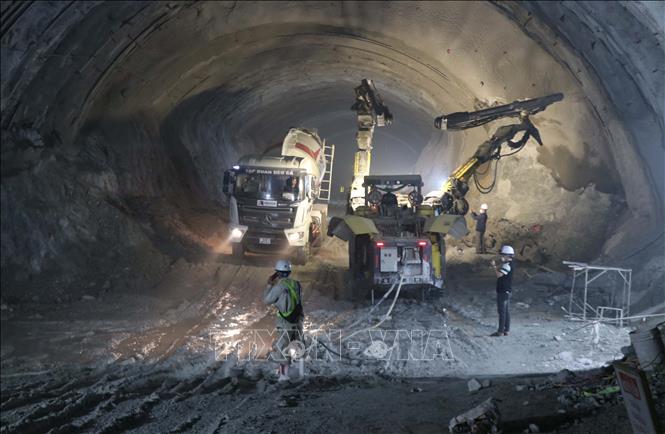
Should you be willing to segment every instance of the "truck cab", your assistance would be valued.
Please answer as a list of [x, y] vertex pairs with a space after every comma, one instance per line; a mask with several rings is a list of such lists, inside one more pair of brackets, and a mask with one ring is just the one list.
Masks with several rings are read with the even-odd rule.
[[332, 155], [325, 152], [325, 143], [314, 133], [301, 129], [291, 129], [284, 141], [281, 156], [248, 156], [241, 158], [233, 168], [225, 173], [224, 190], [229, 199], [230, 240], [234, 257], [241, 258], [247, 250], [251, 252], [293, 256], [296, 263], [305, 264], [311, 253], [312, 248], [320, 245], [327, 220], [327, 204], [322, 197], [330, 178], [326, 169], [332, 166]]

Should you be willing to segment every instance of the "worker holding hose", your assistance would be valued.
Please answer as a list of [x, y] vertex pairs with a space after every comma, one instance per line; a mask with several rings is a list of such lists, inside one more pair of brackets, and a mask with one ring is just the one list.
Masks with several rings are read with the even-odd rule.
[[291, 263], [287, 260], [277, 260], [274, 274], [269, 278], [263, 295], [265, 304], [273, 304], [278, 309], [276, 323], [277, 339], [273, 346], [276, 351], [273, 354], [273, 358], [279, 361], [278, 380], [285, 381], [289, 379], [288, 371], [292, 359], [297, 356], [298, 349], [303, 349], [302, 345], [296, 345], [303, 341], [303, 322], [304, 316], [302, 306], [302, 292], [300, 282], [289, 277], [292, 270]]

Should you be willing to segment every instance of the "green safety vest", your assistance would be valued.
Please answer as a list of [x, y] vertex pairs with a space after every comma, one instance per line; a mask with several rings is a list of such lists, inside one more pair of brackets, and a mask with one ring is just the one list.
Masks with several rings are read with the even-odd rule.
[[286, 278], [282, 279], [288, 290], [291, 301], [291, 309], [286, 312], [282, 312], [278, 310], [278, 315], [282, 318], [290, 322], [297, 322], [299, 318], [302, 313], [302, 306], [300, 301], [296, 290], [298, 285], [297, 281], [290, 279]]

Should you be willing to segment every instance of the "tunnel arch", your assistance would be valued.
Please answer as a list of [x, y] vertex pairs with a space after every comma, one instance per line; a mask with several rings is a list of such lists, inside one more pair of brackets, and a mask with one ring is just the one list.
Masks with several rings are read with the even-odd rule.
[[[454, 134], [442, 134], [430, 126], [434, 115], [563, 91], [565, 100], [533, 118], [546, 142], [546, 148], [529, 147], [517, 160], [504, 162], [496, 194], [485, 199], [494, 211], [522, 225], [545, 224], [558, 238], [547, 244], [552, 255], [568, 253], [586, 259], [630, 245], [637, 247], [652, 235], [651, 228], [662, 223], [662, 166], [663, 144], [662, 110], [650, 96], [662, 91], [662, 75], [640, 70], [633, 111], [641, 107], [652, 121], [649, 135], [639, 136], [626, 115], [611, 95], [621, 86], [598, 68], [622, 50], [620, 35], [605, 36], [607, 53], [594, 61], [556, 14], [567, 13], [584, 23], [600, 22], [601, 28], [623, 14], [641, 22], [635, 11], [623, 7], [600, 15], [592, 6], [523, 6], [514, 3], [428, 2], [284, 2], [136, 3], [94, 2], [22, 5], [17, 2], [4, 7], [2, 103], [3, 171], [14, 175], [3, 179], [3, 203], [25, 204], [32, 193], [25, 191], [40, 164], [87, 164], [95, 153], [99, 171], [72, 185], [81, 190], [95, 189], [121, 203], [125, 197], [193, 196], [219, 203], [225, 202], [219, 187], [220, 173], [243, 153], [261, 151], [291, 125], [315, 126], [328, 135], [338, 134], [337, 146], [351, 148], [355, 124], [350, 108], [353, 87], [365, 76], [374, 79], [387, 102], [398, 115], [395, 126], [377, 131], [377, 154], [381, 153], [381, 140], [414, 143], [404, 171], [422, 173], [431, 188], [491, 133], [491, 127]], [[16, 255], [38, 261], [54, 255], [81, 236], [58, 237], [48, 225], [22, 211], [3, 211], [3, 220], [29, 222], [35, 233], [31, 242], [22, 241], [7, 224], [2, 228], [12, 242], [3, 242], [3, 259]], [[662, 29], [646, 36], [638, 51], [662, 41]], [[578, 182], [562, 182], [572, 171], [589, 170]], [[599, 219], [587, 242], [579, 241], [593, 218]], [[75, 224], [97, 232], [97, 226], [82, 217]], [[621, 229], [638, 223], [643, 238]], [[36, 134], [44, 144], [20, 145]], [[63, 195], [55, 190], [48, 195], [55, 204]], [[632, 57], [626, 60], [634, 68], [645, 68]], [[94, 148], [111, 148], [112, 158]], [[662, 44], [654, 52], [662, 58]], [[410, 123], [399, 127], [402, 118]]]

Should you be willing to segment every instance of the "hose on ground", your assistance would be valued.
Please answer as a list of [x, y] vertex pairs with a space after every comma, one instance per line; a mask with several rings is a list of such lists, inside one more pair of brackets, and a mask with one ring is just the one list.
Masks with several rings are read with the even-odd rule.
[[[352, 333], [344, 337], [340, 337], [340, 343], [346, 341], [356, 334], [371, 330], [379, 326], [389, 318], [399, 296], [404, 279], [400, 274], [399, 276], [399, 284], [397, 285], [397, 289], [390, 308], [380, 321], [373, 325], [364, 329]], [[358, 320], [343, 329], [346, 330], [358, 324], [370, 315], [390, 294], [395, 288], [397, 281], [395, 281], [388, 292], [386, 292], [379, 302], [372, 307], [369, 312]], [[306, 352], [309, 352], [315, 345], [320, 344], [328, 351], [338, 356], [351, 360], [353, 360], [353, 358], [341, 354], [331, 349], [321, 341], [314, 337], [312, 337], [313, 343], [307, 348]]]
[[388, 319], [395, 305], [400, 293], [404, 278], [400, 274], [399, 284], [392, 303], [388, 311], [380, 321], [372, 326], [366, 328], [355, 332], [341, 339], [341, 341], [345, 341], [349, 339], [356, 334], [376, 328]]

